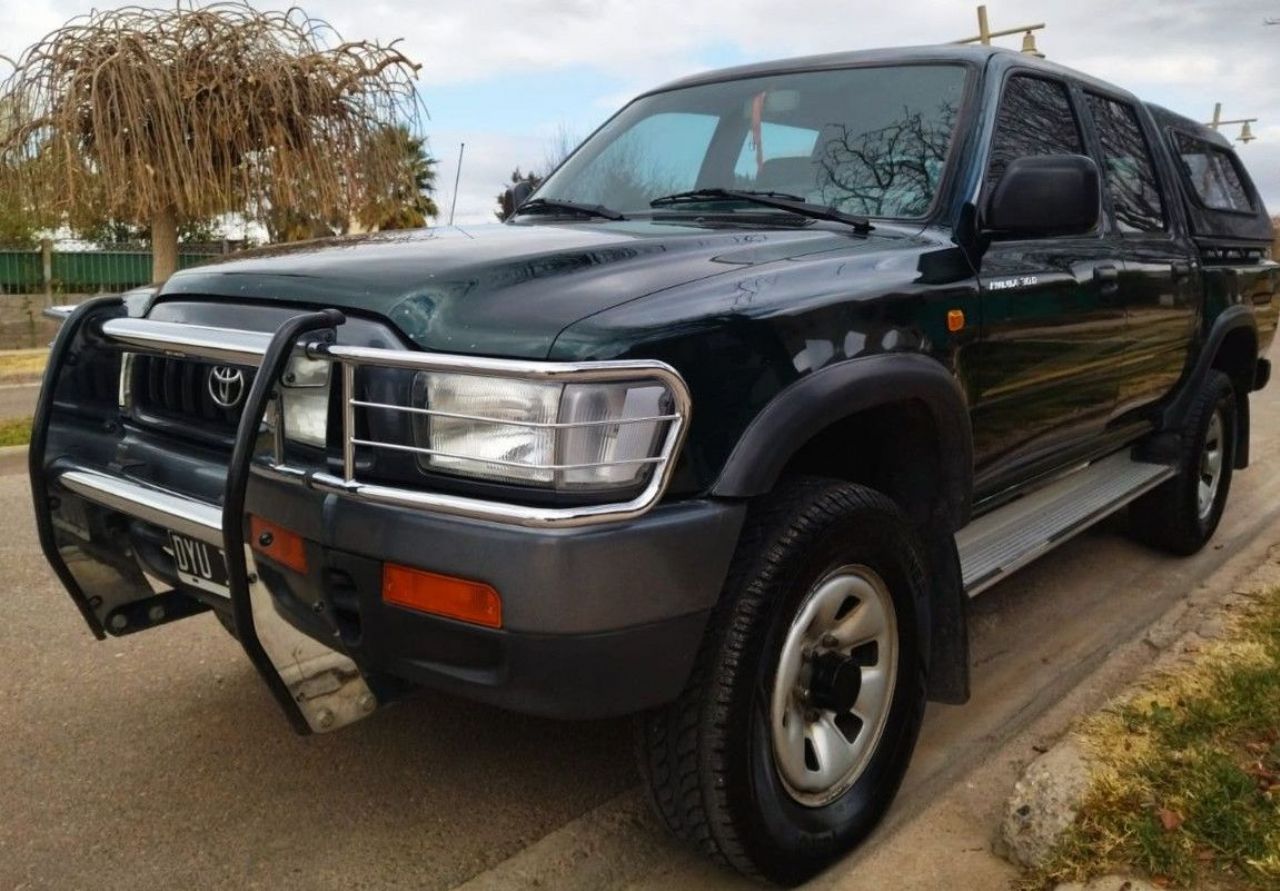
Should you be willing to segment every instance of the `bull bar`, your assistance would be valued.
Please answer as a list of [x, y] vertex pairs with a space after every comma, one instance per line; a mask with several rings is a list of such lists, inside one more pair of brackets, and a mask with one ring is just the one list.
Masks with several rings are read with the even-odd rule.
[[[649, 361], [563, 363], [486, 359], [336, 344], [336, 331], [346, 320], [340, 311], [329, 309], [293, 315], [273, 333], [194, 326], [129, 317], [121, 314], [121, 296], [92, 299], [69, 313], [54, 343], [33, 420], [29, 467], [41, 548], [98, 640], [108, 632], [60, 549], [50, 507], [56, 500], [54, 485], [96, 505], [213, 544], [225, 553], [232, 624], [241, 646], [298, 733], [321, 732], [343, 726], [374, 710], [379, 703], [352, 659], [299, 632], [276, 613], [245, 534], [245, 497], [252, 474], [295, 482], [325, 493], [469, 518], [543, 528], [570, 527], [637, 517], [656, 504], [667, 487], [690, 417], [689, 395], [681, 377], [664, 363]], [[376, 445], [355, 439], [355, 368], [365, 365], [516, 376], [544, 381], [619, 380], [641, 376], [660, 380], [672, 394], [674, 406], [669, 415], [654, 419], [667, 424], [655, 468], [643, 490], [624, 503], [567, 507], [521, 506], [422, 490], [387, 487], [357, 480], [355, 445]], [[88, 324], [104, 342], [122, 350], [258, 367], [237, 425], [220, 506], [65, 459], [48, 463], [46, 452], [60, 370]], [[275, 389], [291, 358], [299, 353], [311, 358], [332, 360], [340, 367], [343, 402], [343, 476], [289, 466], [283, 459], [281, 423], [277, 422], [275, 460], [257, 460], [259, 437]]]

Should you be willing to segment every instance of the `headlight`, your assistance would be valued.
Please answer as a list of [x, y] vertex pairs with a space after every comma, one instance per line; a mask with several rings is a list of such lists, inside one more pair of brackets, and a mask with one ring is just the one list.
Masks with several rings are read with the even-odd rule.
[[424, 372], [414, 376], [413, 406], [427, 412], [416, 415], [414, 431], [416, 445], [430, 452], [419, 456], [419, 464], [424, 470], [567, 490], [628, 488], [646, 481], [658, 460], [661, 436], [671, 421], [672, 398], [664, 385], [651, 381], [569, 384], [532, 382], [463, 374]]
[[299, 356], [291, 360], [281, 380], [281, 408], [286, 439], [319, 448], [325, 447], [327, 439], [327, 425], [330, 397], [331, 363]]

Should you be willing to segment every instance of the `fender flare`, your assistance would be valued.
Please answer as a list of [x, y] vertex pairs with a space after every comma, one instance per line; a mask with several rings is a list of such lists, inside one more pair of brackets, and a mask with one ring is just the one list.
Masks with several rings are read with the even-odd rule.
[[[1161, 429], [1165, 431], [1180, 430], [1195, 397], [1211, 370], [1228, 335], [1240, 330], [1248, 330], [1253, 334], [1255, 346], [1255, 363], [1258, 334], [1256, 315], [1250, 306], [1236, 305], [1223, 310], [1214, 321], [1193, 366], [1183, 382], [1177, 395], [1166, 408], [1161, 419]], [[1236, 468], [1241, 469], [1248, 465], [1250, 428], [1248, 410], [1247, 392], [1237, 394], [1239, 402], [1237, 417]]]
[[944, 518], [954, 531], [968, 522], [972, 499], [973, 471], [973, 439], [966, 399], [955, 377], [943, 364], [919, 353], [887, 353], [847, 360], [818, 370], [786, 386], [756, 416], [743, 433], [712, 488], [713, 496], [741, 498], [765, 494], [773, 488], [789, 460], [808, 442], [827, 427], [867, 409], [909, 402], [921, 402], [931, 414], [943, 446], [940, 450], [942, 485], [939, 494]]

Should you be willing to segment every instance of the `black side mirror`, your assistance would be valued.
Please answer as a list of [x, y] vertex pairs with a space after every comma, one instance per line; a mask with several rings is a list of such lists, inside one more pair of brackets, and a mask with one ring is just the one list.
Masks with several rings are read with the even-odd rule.
[[502, 200], [502, 206], [504, 218], [509, 218], [529, 197], [535, 189], [535, 185], [527, 181], [521, 181], [516, 183], [504, 192]]
[[1098, 223], [1101, 212], [1100, 174], [1094, 160], [1080, 155], [1055, 155], [1019, 158], [1009, 163], [999, 183], [988, 200], [984, 217], [984, 228], [996, 235], [1044, 236], [1082, 234], [1091, 231]]

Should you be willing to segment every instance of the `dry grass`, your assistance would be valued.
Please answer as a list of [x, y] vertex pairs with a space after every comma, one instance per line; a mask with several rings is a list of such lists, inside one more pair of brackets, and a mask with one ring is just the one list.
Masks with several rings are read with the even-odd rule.
[[31, 424], [31, 418], [23, 418], [21, 419], [11, 419], [0, 421], [0, 447], [16, 446], [28, 444], [30, 440]]
[[48, 357], [48, 349], [31, 349], [29, 350], [10, 350], [0, 351], [0, 384], [24, 383], [38, 380], [44, 370]]
[[1047, 887], [1059, 881], [1081, 881], [1107, 871], [1146, 875], [1161, 885], [1226, 889], [1280, 889], [1280, 591], [1271, 591], [1219, 643], [1208, 646], [1189, 669], [1160, 676], [1138, 696], [1089, 720], [1081, 732], [1097, 764], [1094, 782], [1082, 813], [1047, 865], [1029, 879], [1030, 887]]

